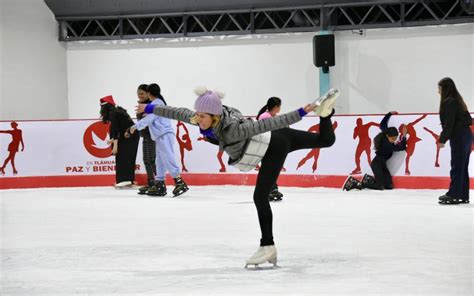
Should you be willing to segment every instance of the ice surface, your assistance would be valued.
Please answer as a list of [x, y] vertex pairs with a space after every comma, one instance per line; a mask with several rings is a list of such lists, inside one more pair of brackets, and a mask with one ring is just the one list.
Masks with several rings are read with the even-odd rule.
[[280, 188], [285, 195], [282, 202], [272, 204], [274, 219], [274, 235], [281, 268], [274, 270], [250, 271], [244, 269], [245, 259], [257, 250], [260, 234], [256, 212], [252, 199], [253, 188], [241, 186], [191, 186], [189, 191], [180, 198], [139, 197], [134, 190], [116, 190], [112, 188], [84, 188], [17, 190], [0, 191], [1, 203], [1, 262], [0, 295], [77, 294], [209, 294], [218, 295], [241, 294], [376, 295], [473, 295], [473, 205], [439, 206], [436, 199], [445, 191], [427, 190], [359, 191], [343, 192], [335, 189], [313, 188]]

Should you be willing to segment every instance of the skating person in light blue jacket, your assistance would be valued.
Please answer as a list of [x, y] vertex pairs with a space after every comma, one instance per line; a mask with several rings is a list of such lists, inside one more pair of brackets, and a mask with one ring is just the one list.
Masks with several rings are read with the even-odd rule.
[[[130, 128], [130, 133], [134, 133], [137, 129], [142, 130], [148, 127], [152, 138], [156, 144], [156, 180], [154, 185], [148, 191], [147, 195], [158, 196], [163, 196], [167, 194], [165, 180], [167, 170], [173, 178], [176, 186], [173, 192], [173, 196], [178, 196], [189, 190], [186, 184], [180, 176], [180, 169], [177, 163], [174, 150], [175, 134], [174, 130], [171, 125], [170, 119], [153, 114], [148, 114], [137, 122], [138, 123]], [[147, 93], [152, 105], [161, 106], [167, 105], [165, 100], [161, 94], [161, 88], [156, 84], [150, 84], [147, 89]]]

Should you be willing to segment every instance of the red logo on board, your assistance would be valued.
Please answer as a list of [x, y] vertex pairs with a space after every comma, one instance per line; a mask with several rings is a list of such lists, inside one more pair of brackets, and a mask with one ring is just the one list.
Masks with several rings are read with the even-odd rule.
[[107, 158], [111, 156], [112, 150], [111, 145], [106, 142], [109, 140], [109, 123], [105, 124], [99, 121], [92, 124], [88, 127], [84, 133], [83, 140], [84, 146], [89, 153], [93, 156], [100, 158]]

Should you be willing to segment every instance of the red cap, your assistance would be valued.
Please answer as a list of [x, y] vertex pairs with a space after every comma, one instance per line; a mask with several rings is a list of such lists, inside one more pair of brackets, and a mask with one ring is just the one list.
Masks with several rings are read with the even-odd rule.
[[100, 100], [101, 105], [105, 103], [108, 103], [114, 106], [117, 104], [115, 103], [113, 98], [112, 95], [107, 95], [109, 96], [102, 97]]

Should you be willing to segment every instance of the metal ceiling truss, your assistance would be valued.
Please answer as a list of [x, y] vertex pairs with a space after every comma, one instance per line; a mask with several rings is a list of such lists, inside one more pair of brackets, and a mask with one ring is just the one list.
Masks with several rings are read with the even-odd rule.
[[324, 30], [356, 30], [374, 28], [404, 27], [464, 23], [474, 23], [474, 15], [466, 13], [461, 6], [461, 0], [418, 0], [420, 1], [402, 2], [373, 1], [362, 3], [351, 3], [305, 7], [269, 9], [260, 9], [240, 11], [221, 11], [186, 13], [96, 17], [71, 17], [57, 18], [60, 28], [59, 35], [59, 41], [132, 39], [228, 35], [319, 31]]

